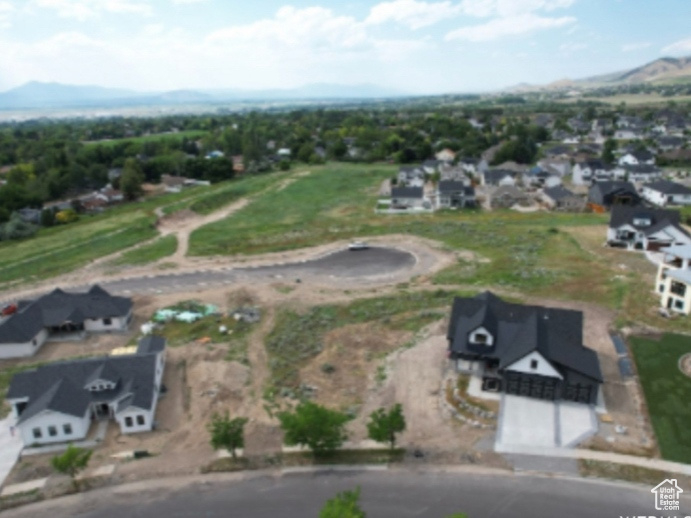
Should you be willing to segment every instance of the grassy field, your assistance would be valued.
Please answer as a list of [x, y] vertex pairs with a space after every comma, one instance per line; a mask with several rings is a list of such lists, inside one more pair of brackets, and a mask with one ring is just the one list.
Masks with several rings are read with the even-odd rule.
[[207, 132], [202, 130], [188, 130], [175, 133], [161, 133], [148, 135], [137, 137], [129, 137], [117, 139], [112, 139], [92, 141], [87, 141], [83, 142], [84, 145], [91, 146], [95, 145], [112, 146], [123, 143], [141, 143], [157, 141], [174, 140], [182, 140], [183, 138], [194, 139], [200, 138], [207, 134]]
[[300, 248], [355, 235], [367, 231], [362, 223], [372, 218], [379, 182], [395, 173], [395, 168], [390, 166], [352, 166], [339, 164], [311, 169], [312, 173], [280, 189], [270, 190], [231, 218], [202, 227], [193, 233], [190, 240], [190, 255], [205, 255], [247, 253], [252, 254]]
[[645, 338], [633, 337], [630, 341], [639, 376], [645, 395], [649, 412], [663, 458], [684, 463], [691, 463], [691, 408], [688, 403], [691, 399], [691, 379], [680, 371], [678, 363], [681, 356], [691, 352], [691, 338], [687, 336], [666, 334], [659, 340]]
[[639, 106], [644, 105], [654, 105], [667, 104], [672, 100], [678, 103], [683, 103], [691, 100], [691, 96], [683, 95], [671, 97], [666, 97], [656, 93], [644, 93], [640, 94], [619, 94], [614, 96], [592, 97], [575, 97], [558, 101], [565, 103], [573, 103], [582, 101], [607, 103], [613, 105], [618, 105], [622, 103]]
[[140, 265], [154, 262], [171, 255], [176, 252], [177, 244], [177, 237], [170, 235], [155, 240], [151, 243], [126, 252], [117, 259], [113, 261], [113, 265]]
[[[208, 213], [244, 195], [254, 193], [277, 181], [275, 175], [263, 175], [254, 177], [241, 178], [216, 184], [209, 187], [194, 187], [178, 193], [156, 196], [138, 202], [125, 204], [109, 209], [101, 214], [93, 216], [83, 215], [78, 222], [67, 225], [41, 229], [34, 237], [23, 240], [0, 243], [0, 290], [17, 282], [29, 282], [52, 277], [78, 269], [96, 259], [134, 246], [157, 236], [155, 210], [161, 206], [166, 213], [184, 209], [195, 209], [201, 213]], [[170, 250], [171, 241], [162, 241], [127, 254], [127, 264], [142, 264]], [[170, 206], [175, 210], [167, 210]]]

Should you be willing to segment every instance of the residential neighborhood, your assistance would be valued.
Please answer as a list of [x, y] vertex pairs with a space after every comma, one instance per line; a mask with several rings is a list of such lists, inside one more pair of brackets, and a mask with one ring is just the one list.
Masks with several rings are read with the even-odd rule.
[[[609, 479], [652, 485], [650, 477], [688, 477], [691, 456], [688, 400], [691, 396], [691, 117], [684, 84], [624, 83], [612, 86], [605, 81], [587, 88], [576, 82], [560, 87], [473, 94], [352, 99], [345, 95], [308, 102], [289, 98], [227, 106], [217, 103], [201, 113], [186, 104], [169, 113], [0, 122], [0, 488], [0, 510], [74, 492], [90, 493], [130, 482], [144, 486], [163, 477], [208, 477], [208, 473], [252, 471], [280, 481], [285, 473], [309, 472], [319, 484], [327, 478], [323, 464], [411, 474], [441, 466], [473, 475], [567, 477], [569, 482]], [[87, 463], [73, 474], [55, 467], [78, 452]]]

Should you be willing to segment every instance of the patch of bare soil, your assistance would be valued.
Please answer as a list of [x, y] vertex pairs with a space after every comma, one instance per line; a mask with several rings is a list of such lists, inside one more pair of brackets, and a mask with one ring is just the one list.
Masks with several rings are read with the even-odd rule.
[[679, 361], [679, 367], [682, 373], [687, 376], [691, 377], [691, 352], [681, 357]]
[[388, 353], [397, 349], [412, 336], [409, 332], [387, 330], [378, 324], [367, 323], [342, 327], [329, 332], [324, 339], [324, 350], [300, 371], [301, 382], [316, 389], [315, 401], [331, 408], [346, 408], [362, 404], [367, 388], [363, 381], [374, 376], [379, 358], [383, 358]]

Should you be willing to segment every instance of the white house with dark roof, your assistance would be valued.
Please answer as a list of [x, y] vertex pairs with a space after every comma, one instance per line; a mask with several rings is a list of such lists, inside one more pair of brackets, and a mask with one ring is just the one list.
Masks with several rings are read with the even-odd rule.
[[393, 187], [391, 190], [391, 207], [395, 209], [420, 209], [424, 208], [425, 202], [423, 187]]
[[70, 293], [57, 289], [35, 300], [21, 301], [7, 308], [8, 315], [0, 320], [0, 359], [25, 357], [34, 355], [46, 341], [58, 341], [68, 339], [83, 338], [86, 333], [99, 333], [122, 332], [127, 330], [132, 318], [132, 299], [111, 295], [98, 285], [94, 285], [87, 293]]
[[449, 357], [459, 371], [481, 377], [483, 390], [549, 400], [565, 400], [594, 405], [597, 401], [601, 384], [603, 380], [597, 354], [583, 345], [583, 313], [578, 311], [508, 303], [488, 291], [474, 297], [454, 299], [447, 333]]
[[92, 421], [112, 419], [118, 423], [121, 433], [126, 434], [153, 430], [155, 423], [155, 412], [161, 388], [161, 382], [165, 365], [165, 338], [157, 336], [148, 336], [140, 340], [136, 353], [132, 354], [57, 362], [19, 373], [12, 378], [6, 398], [11, 405], [13, 417], [17, 420], [16, 426], [25, 446], [40, 445], [80, 440], [85, 438], [88, 434]]
[[647, 250], [656, 251], [665, 246], [691, 244], [691, 236], [680, 224], [680, 215], [678, 211], [661, 209], [652, 209], [641, 207], [631, 207], [618, 205], [612, 207], [609, 227], [607, 233], [607, 243], [611, 246], [625, 248], [629, 250]]
[[665, 180], [659, 180], [643, 185], [640, 192], [642, 197], [649, 202], [657, 206], [662, 207], [670, 205], [675, 205], [680, 206], [691, 205], [691, 188], [681, 184]]
[[440, 180], [437, 185], [437, 203], [440, 208], [461, 208], [474, 206], [476, 201], [474, 188], [466, 182], [449, 180]]
[[671, 311], [687, 315], [691, 314], [691, 244], [666, 247], [660, 250], [664, 254], [661, 262], [659, 263], [655, 290], [660, 297], [660, 306]]
[[647, 150], [634, 150], [624, 154], [618, 159], [618, 163], [620, 166], [631, 165], [655, 165], [655, 155]]

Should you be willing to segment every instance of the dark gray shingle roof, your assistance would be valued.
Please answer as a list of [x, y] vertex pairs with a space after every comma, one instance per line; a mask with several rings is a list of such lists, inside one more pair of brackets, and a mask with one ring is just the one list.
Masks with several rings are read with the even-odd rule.
[[[80, 417], [84, 416], [91, 404], [97, 402], [114, 402], [128, 397], [128, 405], [147, 410], [151, 409], [154, 399], [156, 372], [158, 352], [143, 352], [132, 355], [113, 356], [58, 362], [41, 366], [35, 369], [16, 374], [11, 381], [7, 395], [8, 399], [28, 399], [28, 404], [20, 416], [18, 423], [23, 422], [45, 410], [50, 410]], [[113, 381], [116, 385], [113, 390], [91, 391], [84, 389], [88, 384], [98, 379]], [[162, 351], [165, 346], [159, 347], [160, 340], [150, 340]], [[120, 410], [127, 408], [119, 405]]]
[[422, 187], [396, 187], [391, 189], [391, 198], [423, 198], [423, 191]]
[[75, 324], [81, 324], [87, 319], [94, 319], [120, 317], [127, 315], [132, 310], [132, 301], [128, 298], [111, 295], [98, 285], [94, 285], [87, 293], [68, 293], [58, 288], [32, 301], [22, 301], [17, 312], [8, 318], [0, 324], [0, 344], [7, 343], [26, 343], [35, 337], [41, 329], [47, 327], [58, 326], [68, 322]]
[[[538, 351], [542, 356], [564, 372], [568, 370], [576, 372], [598, 381], [603, 381], [596, 353], [583, 345], [583, 314], [579, 311], [516, 304], [505, 302], [488, 291], [472, 298], [455, 297], [447, 335], [450, 341], [450, 347], [453, 352], [478, 355], [499, 360], [500, 369], [505, 367], [534, 351]], [[471, 344], [468, 340], [470, 333], [481, 325], [495, 337], [493, 347]]]
[[658, 180], [653, 182], [645, 184], [644, 186], [667, 195], [691, 195], [691, 188], [684, 185], [666, 180]]

